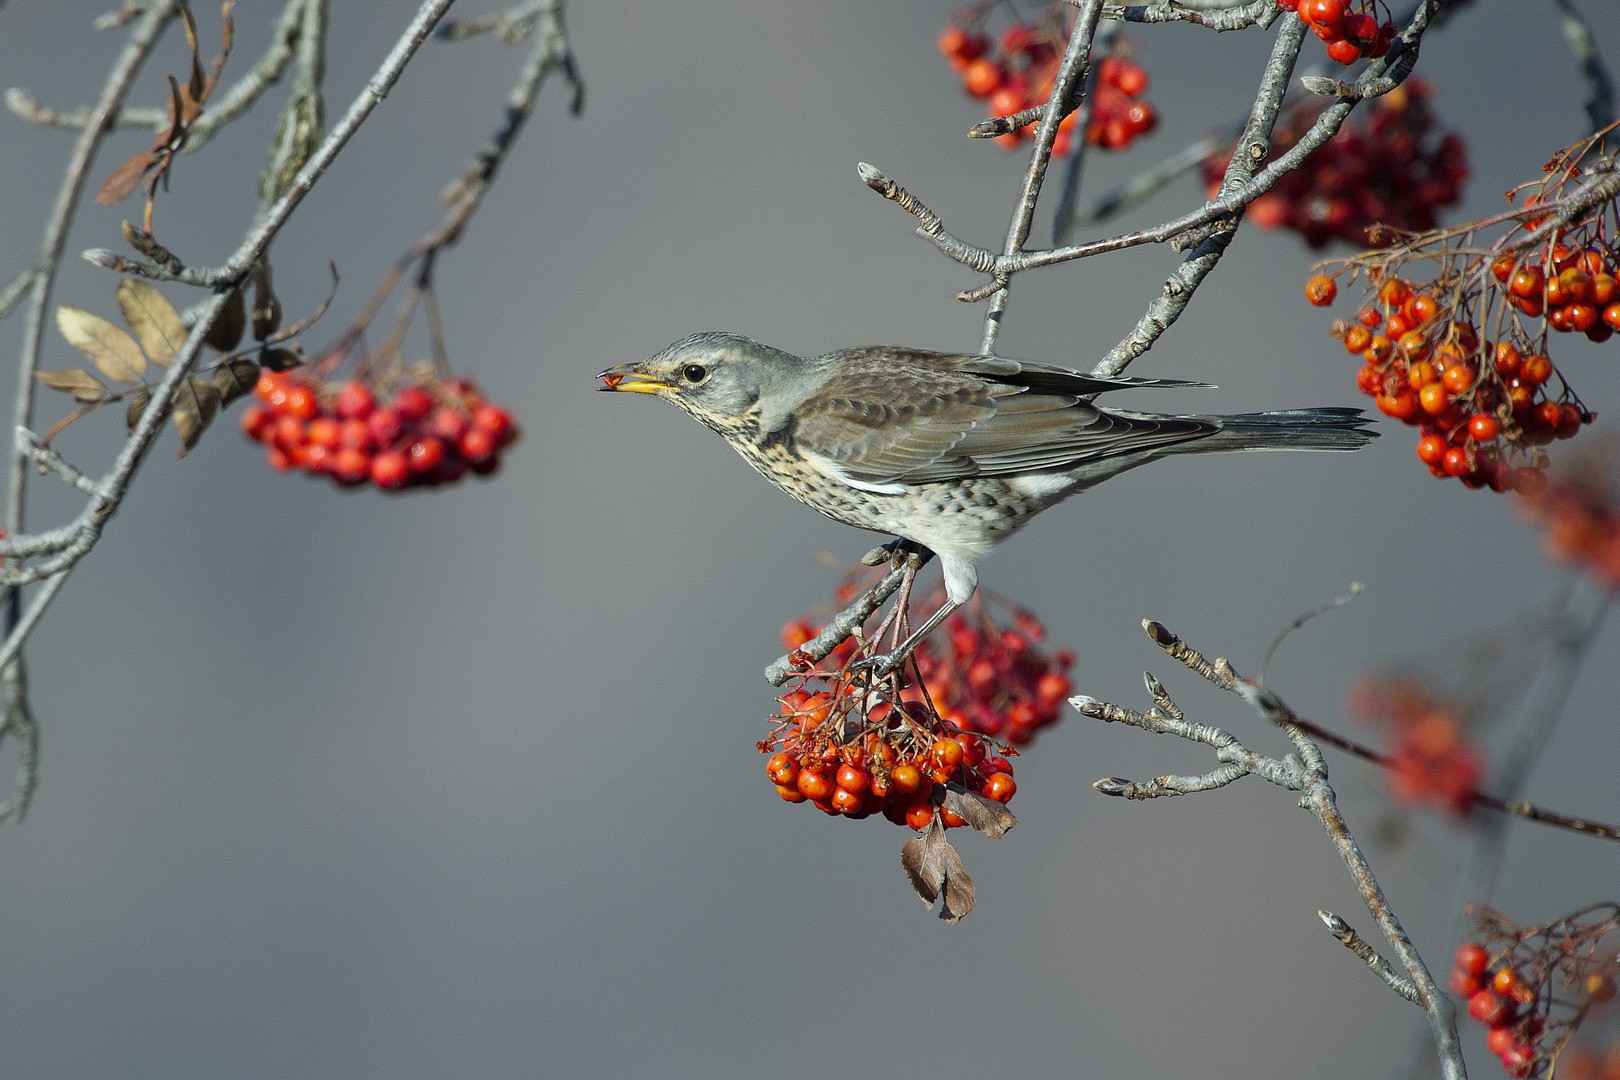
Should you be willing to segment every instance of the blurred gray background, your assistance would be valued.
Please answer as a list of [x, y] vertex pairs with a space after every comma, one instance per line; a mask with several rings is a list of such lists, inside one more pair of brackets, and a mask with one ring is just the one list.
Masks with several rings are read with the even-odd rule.
[[[1317, 907], [1374, 930], [1321, 828], [1288, 794], [1253, 781], [1197, 798], [1129, 805], [1094, 793], [1093, 779], [1207, 769], [1199, 749], [1069, 716], [1019, 760], [1018, 828], [1005, 839], [960, 838], [980, 907], [954, 928], [925, 913], [897, 866], [904, 830], [781, 804], [754, 749], [774, 700], [761, 675], [783, 622], [826, 596], [836, 580], [814, 553], [854, 560], [874, 542], [778, 494], [710, 433], [661, 402], [593, 394], [593, 374], [698, 330], [731, 329], [801, 353], [875, 343], [976, 348], [981, 310], [951, 298], [979, 280], [912, 234], [913, 220], [860, 184], [854, 165], [868, 160], [923, 198], [959, 237], [999, 247], [1025, 156], [963, 138], [980, 115], [933, 46], [951, 3], [641, 1], [573, 4], [567, 16], [590, 96], [577, 121], [552, 83], [494, 192], [439, 276], [451, 357], [519, 415], [527, 434], [496, 479], [399, 499], [271, 472], [229, 417], [184, 461], [167, 434], [96, 552], [78, 570], [28, 649], [43, 740], [40, 791], [26, 823], [0, 830], [0, 1061], [7, 1076], [134, 1078], [953, 1075], [1363, 1078], [1402, 1069], [1418, 1045], [1419, 1017], [1322, 930]], [[1424, 654], [1534, 607], [1567, 581], [1501, 499], [1427, 477], [1406, 430], [1384, 423], [1388, 437], [1359, 455], [1255, 455], [1158, 463], [1055, 508], [981, 568], [989, 587], [1035, 607], [1077, 659], [1076, 690], [1141, 707], [1141, 669], [1157, 671], [1193, 714], [1277, 751], [1278, 735], [1165, 660], [1137, 628], [1150, 615], [1248, 672], [1287, 619], [1362, 580], [1367, 594], [1286, 643], [1268, 680], [1307, 715], [1344, 727], [1343, 691], [1369, 665]], [[319, 303], [334, 258], [345, 283], [313, 345], [336, 336], [393, 258], [438, 217], [437, 192], [483, 144], [523, 55], [491, 38], [430, 43], [275, 245], [276, 279], [293, 314]], [[1243, 231], [1186, 316], [1131, 374], [1208, 380], [1220, 389], [1130, 396], [1137, 407], [1212, 411], [1359, 404], [1350, 361], [1300, 294], [1310, 255], [1294, 235]], [[1465, 212], [1484, 213], [1582, 130], [1581, 89], [1549, 3], [1485, 0], [1423, 44], [1440, 116], [1467, 136], [1475, 167]], [[1272, 34], [1172, 26], [1133, 31], [1164, 126], [1125, 156], [1092, 155], [1091, 195], [1248, 108]], [[1178, 256], [1152, 247], [1019, 277], [1001, 342], [1006, 354], [1088, 367], [1132, 325]], [[203, 155], [181, 159], [157, 213], [158, 236], [191, 263], [219, 262], [255, 210], [254, 184], [284, 90], [275, 90]], [[88, 26], [108, 2], [13, 0], [0, 11], [0, 80], [64, 108], [91, 101], [123, 37]], [[1620, 818], [1611, 694], [1618, 642], [1609, 627], [1528, 795], [1573, 813]], [[1527, 922], [1616, 894], [1614, 846], [1520, 824], [1497, 900]], [[30, 260], [72, 138], [0, 114], [0, 275]], [[1437, 828], [1413, 852], [1377, 862], [1398, 912], [1442, 971], [1449, 881], [1462, 834]], [[334, 3], [326, 100], [339, 116], [409, 16], [411, 3]], [[1619, 349], [1559, 341], [1557, 358], [1600, 414], [1620, 402]], [[1352, 826], [1369, 831], [1385, 806], [1379, 782], [1339, 755], [1334, 773]], [[115, 277], [70, 257], [54, 299], [112, 315]], [[95, 415], [58, 444], [86, 468], [101, 469], [122, 433], [117, 416]], [[229, 80], [257, 59], [279, 4], [244, 0]], [[148, 63], [132, 102], [155, 105], [185, 52], [174, 28]], [[68, 250], [114, 245], [131, 204], [81, 213]], [[1146, 225], [1196, 204], [1189, 179], [1116, 226]], [[34, 524], [63, 522], [77, 502], [50, 480], [36, 485]], [[1589, 0], [1600, 44], [1620, 60], [1620, 11]], [[96, 180], [149, 138], [136, 130], [109, 139]], [[0, 358], [15, 358], [22, 318], [0, 321]], [[75, 359], [52, 329], [44, 366]], [[203, 42], [217, 41], [217, 11], [200, 5]], [[1497, 1069], [1470, 1032], [1475, 1072]], [[63, 408], [45, 393], [41, 428]]]

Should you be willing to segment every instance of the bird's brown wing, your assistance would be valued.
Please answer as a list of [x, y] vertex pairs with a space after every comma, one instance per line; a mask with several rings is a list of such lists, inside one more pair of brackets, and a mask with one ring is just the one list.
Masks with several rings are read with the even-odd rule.
[[[842, 353], [839, 373], [794, 411], [793, 439], [798, 448], [861, 485], [920, 483], [966, 477], [1070, 469], [1089, 462], [1201, 437], [1218, 429], [1218, 424], [1199, 418], [1116, 413], [1098, 409], [1082, 396], [1123, 385], [1121, 381], [1097, 380], [1066, 370], [992, 358], [872, 349]], [[1042, 392], [1060, 385], [1070, 388], [1070, 393]]]

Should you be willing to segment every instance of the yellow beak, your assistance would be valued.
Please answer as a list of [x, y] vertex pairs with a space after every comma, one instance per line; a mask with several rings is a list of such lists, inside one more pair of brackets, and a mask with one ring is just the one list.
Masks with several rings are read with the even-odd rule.
[[602, 391], [649, 393], [655, 394], [671, 389], [671, 384], [649, 376], [638, 370], [639, 365], [631, 364], [624, 364], [607, 369], [597, 376], [604, 383], [597, 388]]

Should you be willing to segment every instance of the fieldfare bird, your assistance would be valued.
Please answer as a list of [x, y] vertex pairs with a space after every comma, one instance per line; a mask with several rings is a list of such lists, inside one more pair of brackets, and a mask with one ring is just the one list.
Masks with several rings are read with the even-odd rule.
[[760, 473], [798, 500], [839, 522], [908, 539], [935, 552], [942, 566], [949, 603], [900, 649], [901, 654], [973, 594], [978, 580], [974, 563], [1046, 507], [1129, 469], [1167, 455], [1258, 450], [1356, 450], [1375, 436], [1359, 409], [1327, 408], [1231, 415], [1159, 414], [1100, 408], [1091, 400], [1101, 392], [1134, 387], [1208, 386], [1172, 380], [1096, 377], [1060, 367], [983, 355], [957, 355], [894, 347], [853, 348], [806, 359], [731, 333], [703, 333], [681, 340], [644, 362], [617, 366], [601, 373], [602, 390], [656, 394], [675, 404], [723, 436]]

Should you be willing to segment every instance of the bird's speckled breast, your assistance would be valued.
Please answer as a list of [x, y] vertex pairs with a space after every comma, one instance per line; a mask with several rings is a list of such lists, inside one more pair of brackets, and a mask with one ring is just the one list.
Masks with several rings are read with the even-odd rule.
[[1020, 493], [998, 478], [982, 477], [906, 486], [904, 493], [882, 494], [860, 490], [827, 475], [812, 466], [797, 452], [790, 433], [761, 436], [757, 424], [742, 418], [728, 428], [713, 425], [755, 470], [800, 502], [841, 523], [910, 539], [933, 548], [969, 549], [979, 556], [1024, 524], [1043, 504]]

